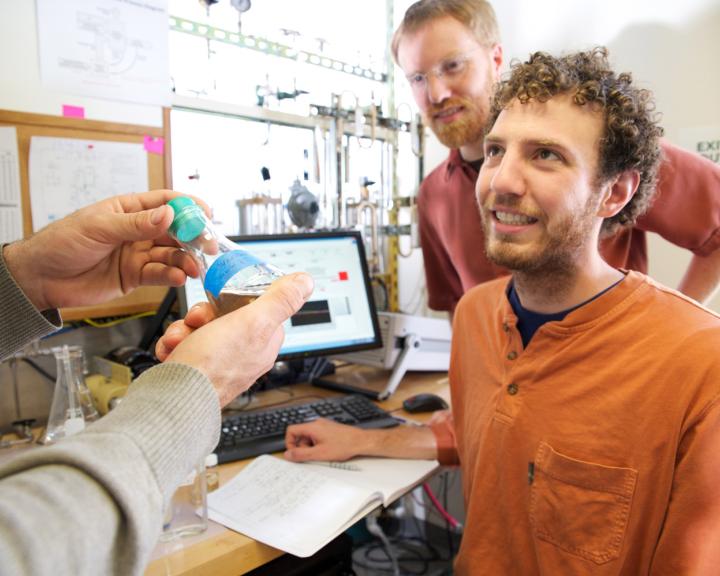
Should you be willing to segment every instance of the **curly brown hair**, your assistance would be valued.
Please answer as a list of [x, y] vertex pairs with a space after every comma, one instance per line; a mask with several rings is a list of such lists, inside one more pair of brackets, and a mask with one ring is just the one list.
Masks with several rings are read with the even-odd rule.
[[619, 228], [632, 225], [649, 207], [654, 193], [661, 153], [659, 140], [664, 130], [658, 125], [659, 115], [655, 111], [654, 99], [650, 91], [633, 86], [631, 73], [615, 73], [609, 66], [607, 48], [598, 47], [591, 50], [558, 57], [541, 52], [533, 53], [527, 62], [521, 63], [516, 61], [512, 63], [509, 77], [497, 85], [485, 133], [491, 129], [501, 111], [516, 99], [523, 103], [533, 100], [543, 103], [556, 95], [572, 93], [574, 102], [579, 105], [594, 104], [604, 111], [605, 124], [600, 144], [598, 183], [603, 183], [626, 170], [637, 170], [640, 175], [640, 183], [634, 196], [618, 214], [603, 221], [602, 235], [613, 235]]

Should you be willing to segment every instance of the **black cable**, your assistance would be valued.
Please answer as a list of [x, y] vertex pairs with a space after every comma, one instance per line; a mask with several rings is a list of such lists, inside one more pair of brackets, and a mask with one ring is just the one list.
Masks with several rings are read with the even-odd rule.
[[[363, 550], [365, 558], [365, 563], [353, 557], [353, 564], [358, 567], [365, 569], [371, 574], [386, 573], [393, 574], [394, 570], [386, 551], [380, 545], [376, 545], [376, 549], [385, 553], [385, 559], [379, 559], [371, 558], [368, 549]], [[423, 566], [422, 571], [418, 572], [408, 570], [406, 566], [401, 566], [400, 575], [422, 576], [427, 573], [429, 567], [427, 562], [423, 562]], [[398, 558], [398, 565], [409, 560], [406, 558]], [[418, 560], [412, 560], [410, 561], [418, 562]]]
[[331, 362], [324, 357], [318, 357], [314, 359], [307, 378], [308, 382], [313, 383], [313, 381], [323, 374], [327, 367]]
[[[427, 505], [422, 501], [418, 502], [414, 495], [412, 495], [413, 501], [420, 506], [429, 514], [433, 514], [440, 520], [445, 522], [447, 527], [449, 524], [443, 515], [432, 505]], [[452, 562], [454, 558], [454, 546], [448, 549], [448, 555], [439, 554], [438, 561], [448, 562]], [[429, 527], [434, 527], [436, 525], [428, 520], [424, 523]], [[428, 543], [430, 538], [426, 530], [426, 540]], [[419, 526], [419, 522], [416, 516], [412, 517]], [[441, 525], [436, 527], [441, 530]], [[417, 531], [422, 531], [419, 527]], [[443, 472], [444, 474], [448, 472]]]
[[[397, 557], [398, 564], [402, 569], [403, 573], [412, 576], [420, 576], [427, 573], [430, 568], [430, 562], [447, 561], [439, 551], [426, 538], [410, 536], [395, 536], [389, 539], [391, 545], [402, 552]], [[391, 573], [393, 570], [387, 552], [382, 544], [378, 542], [372, 542], [356, 549], [353, 553], [353, 562], [359, 567], [367, 570], [374, 574], [379, 571]], [[363, 562], [354, 556], [362, 552], [365, 562]], [[407, 564], [421, 564], [417, 570], [414, 566], [408, 566]], [[409, 543], [417, 543], [416, 547], [410, 547]], [[384, 558], [378, 558], [376, 554], [382, 554]]]
[[382, 289], [383, 295], [383, 301], [382, 305], [376, 302], [376, 307], [380, 310], [384, 311], [389, 310], [389, 304], [390, 306], [389, 297], [389, 291], [385, 281], [378, 277], [373, 277], [372, 282], [377, 284]]
[[[397, 560], [399, 566], [405, 564], [402, 568], [404, 573], [414, 576], [419, 576], [428, 572], [429, 568], [429, 560], [423, 557], [419, 551], [415, 550], [405, 549], [401, 551], [411, 555], [409, 556], [398, 553]], [[372, 562], [380, 563], [385, 561], [389, 561], [388, 552], [383, 548], [380, 547], [368, 550], [367, 554], [367, 558]], [[373, 558], [372, 552], [382, 552], [387, 559]], [[406, 564], [419, 564], [421, 568], [419, 570], [414, 570]], [[394, 543], [392, 547], [401, 548], [398, 543]]]
[[[245, 403], [238, 407], [234, 406], [223, 411], [223, 415], [233, 415], [231, 414], [247, 411], [249, 407], [252, 403], [255, 395], [255, 393], [251, 391], [248, 391], [245, 397]], [[234, 404], [235, 400], [232, 401]]]
[[431, 561], [445, 561], [447, 560], [429, 540], [425, 537], [421, 537], [406, 537], [396, 543], [400, 547], [405, 546], [405, 543], [409, 541], [416, 541], [420, 544], [424, 546], [429, 552], [433, 552], [431, 556], [424, 560]]
[[278, 402], [257, 406], [250, 409], [248, 405], [252, 402], [252, 397], [242, 408], [227, 410], [226, 412], [230, 415], [237, 412], [248, 412], [256, 410], [261, 411], [283, 405], [294, 405], [293, 402], [302, 400], [303, 401], [310, 399], [324, 400], [328, 397], [310, 394], [301, 396], [294, 396], [294, 392], [292, 397]]
[[290, 388], [289, 388], [280, 387], [275, 389], [277, 392], [282, 393], [288, 396], [288, 401], [291, 399], [295, 398], [295, 392]]
[[[379, 546], [375, 549], [365, 551], [365, 563], [354, 559], [354, 563], [359, 567], [364, 568], [373, 574], [379, 571], [393, 573], [393, 568], [386, 551]], [[430, 567], [429, 562], [420, 556], [414, 557], [410, 557], [402, 556], [397, 559], [401, 575], [417, 576], [421, 576], [427, 573]], [[371, 557], [373, 551], [379, 552], [384, 552], [384, 558]], [[417, 570], [407, 564], [418, 565]]]
[[[412, 514], [411, 517], [415, 525], [415, 528], [417, 532], [420, 536], [424, 535], [427, 540], [427, 534], [425, 528], [418, 518], [415, 514]], [[412, 501], [416, 503], [415, 499]], [[425, 508], [423, 505], [423, 509]]]
[[52, 382], [56, 382], [57, 377], [51, 374], [32, 360], [28, 358], [19, 358], [40, 374]]

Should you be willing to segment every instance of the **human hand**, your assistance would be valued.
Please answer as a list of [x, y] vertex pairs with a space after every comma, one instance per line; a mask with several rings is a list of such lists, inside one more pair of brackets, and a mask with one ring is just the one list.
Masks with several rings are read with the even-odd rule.
[[172, 324], [179, 328], [178, 334], [162, 342], [163, 351], [171, 350], [164, 360], [189, 365], [203, 372], [211, 381], [219, 397], [220, 405], [224, 406], [252, 385], [258, 378], [272, 367], [284, 339], [283, 323], [301, 308], [313, 290], [313, 280], [307, 273], [296, 273], [285, 276], [274, 282], [268, 290], [256, 300], [248, 305], [212, 320], [207, 314], [208, 310], [203, 307], [198, 308], [197, 319], [192, 321], [200, 326], [196, 329], [186, 324], [184, 328], [177, 323]]
[[319, 419], [312, 422], [289, 426], [286, 431], [286, 450], [283, 456], [288, 460], [297, 462], [310, 461], [344, 461], [366, 452], [363, 448], [366, 444], [370, 431], [342, 424], [326, 419]]
[[[172, 208], [165, 204], [180, 193], [168, 190], [156, 190], [149, 192], [116, 196], [85, 207], [47, 226], [29, 238], [6, 246], [3, 253], [9, 271], [33, 304], [40, 310], [63, 307], [96, 304], [124, 295], [140, 285], [161, 285], [178, 286], [184, 283], [187, 276], [197, 277], [199, 271], [193, 259], [179, 248], [166, 233], [174, 217]], [[208, 212], [207, 204], [195, 199]]]
[[164, 333], [156, 343], [155, 356], [161, 361], [165, 361], [172, 351], [186, 338], [194, 331], [216, 318], [216, 313], [212, 306], [207, 302], [203, 302], [193, 306], [187, 313], [185, 317], [170, 324]]

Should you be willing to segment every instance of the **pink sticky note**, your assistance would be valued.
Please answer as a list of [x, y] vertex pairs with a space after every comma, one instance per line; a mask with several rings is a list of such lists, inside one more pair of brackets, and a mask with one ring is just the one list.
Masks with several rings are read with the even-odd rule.
[[84, 107], [66, 105], [62, 105], [62, 114], [64, 117], [79, 118], [81, 119], [85, 117]]
[[147, 152], [162, 155], [164, 152], [164, 138], [160, 137], [144, 136], [144, 147]]

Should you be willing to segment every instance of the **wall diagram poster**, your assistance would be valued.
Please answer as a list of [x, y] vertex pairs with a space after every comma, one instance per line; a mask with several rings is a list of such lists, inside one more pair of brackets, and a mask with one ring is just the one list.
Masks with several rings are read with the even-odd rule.
[[37, 231], [46, 225], [84, 206], [114, 195], [139, 192], [148, 190], [149, 183], [147, 153], [142, 144], [43, 137], [32, 137], [30, 146], [29, 177], [33, 230]]
[[46, 86], [80, 95], [158, 105], [170, 105], [170, 95], [168, 46], [169, 28], [167, 0], [36, 0], [41, 79]]
[[0, 243], [10, 242], [23, 238], [23, 232], [21, 202], [21, 191], [19, 173], [19, 157], [17, 139], [17, 132], [15, 127], [0, 127]]

